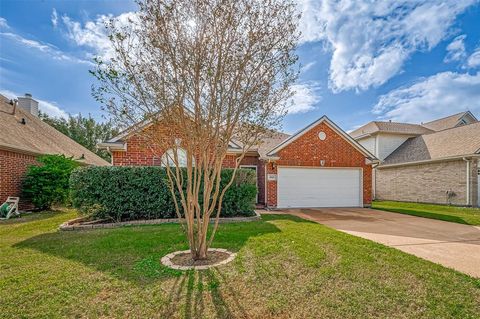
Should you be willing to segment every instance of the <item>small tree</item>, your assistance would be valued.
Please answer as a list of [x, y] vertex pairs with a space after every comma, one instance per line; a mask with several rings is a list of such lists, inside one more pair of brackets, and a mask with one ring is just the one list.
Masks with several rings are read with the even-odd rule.
[[79, 164], [73, 160], [62, 155], [46, 155], [36, 158], [40, 165], [35, 165], [29, 166], [24, 180], [22, 189], [25, 197], [30, 200], [36, 209], [47, 209], [51, 208], [53, 204], [65, 204], [68, 198], [69, 192], [69, 179], [71, 173]]
[[40, 112], [39, 117], [45, 122], [59, 131], [104, 159], [110, 162], [111, 156], [106, 150], [101, 150], [96, 147], [98, 143], [109, 139], [118, 134], [118, 131], [111, 121], [101, 122], [97, 122], [89, 113], [88, 117], [85, 117], [80, 114], [73, 116], [69, 114], [67, 119], [59, 117], [52, 117], [47, 115], [46, 113]]
[[[172, 195], [176, 198], [178, 218], [183, 210], [185, 227], [193, 259], [205, 259], [218, 226], [218, 220], [225, 192], [234, 180], [236, 169], [248, 150], [260, 143], [261, 138], [278, 126], [285, 113], [286, 102], [292, 94], [290, 87], [299, 72], [292, 68], [298, 59], [294, 52], [298, 38], [296, 4], [290, 0], [198, 0], [188, 1], [166, 0], [139, 0], [140, 11], [126, 24], [113, 20], [108, 23], [109, 37], [115, 52], [110, 61], [97, 60], [97, 67], [92, 72], [101, 84], [93, 89], [93, 95], [104, 104], [114, 119], [123, 125], [143, 128], [137, 132], [161, 159], [166, 168]], [[230, 146], [237, 152], [234, 172], [221, 191], [221, 168]], [[208, 234], [209, 221], [213, 218], [215, 222], [212, 231]]]

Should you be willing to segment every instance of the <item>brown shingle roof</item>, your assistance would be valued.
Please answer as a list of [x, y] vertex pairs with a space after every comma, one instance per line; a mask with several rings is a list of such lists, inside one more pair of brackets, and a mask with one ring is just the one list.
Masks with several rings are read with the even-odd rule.
[[349, 133], [353, 138], [357, 138], [364, 135], [371, 134], [379, 132], [390, 133], [418, 135], [425, 134], [433, 131], [421, 125], [405, 123], [392, 122], [372, 121], [361, 127]]
[[422, 124], [423, 126], [434, 131], [439, 131], [451, 128], [457, 126], [461, 118], [467, 114], [469, 112], [461, 112], [450, 116], [425, 123]]
[[269, 136], [264, 138], [262, 142], [258, 147], [258, 151], [260, 158], [264, 158], [268, 157], [267, 153], [273, 149], [279, 144], [281, 143], [290, 137], [290, 135], [280, 132], [274, 132]]
[[403, 163], [426, 160], [431, 160], [459, 156], [475, 154], [480, 152], [480, 122], [476, 122], [471, 124], [444, 130], [439, 132], [424, 135], [412, 138], [410, 138], [385, 159], [382, 165]]
[[[17, 106], [14, 114], [12, 114], [13, 110], [13, 106], [8, 103], [8, 99], [0, 95], [0, 148], [24, 153], [41, 154], [61, 154], [76, 159], [80, 162], [92, 165], [106, 166], [110, 164], [92, 152], [42, 121], [37, 117]], [[25, 119], [25, 124], [21, 124], [22, 118]], [[85, 159], [80, 159], [83, 155]]]

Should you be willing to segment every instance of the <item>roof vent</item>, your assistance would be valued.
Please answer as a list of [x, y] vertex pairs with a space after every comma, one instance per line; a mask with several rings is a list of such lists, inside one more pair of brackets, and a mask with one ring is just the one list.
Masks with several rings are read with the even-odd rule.
[[31, 94], [30, 93], [26, 93], [24, 97], [18, 97], [18, 105], [25, 110], [29, 112], [34, 116], [38, 116], [38, 106], [39, 102], [33, 99]]

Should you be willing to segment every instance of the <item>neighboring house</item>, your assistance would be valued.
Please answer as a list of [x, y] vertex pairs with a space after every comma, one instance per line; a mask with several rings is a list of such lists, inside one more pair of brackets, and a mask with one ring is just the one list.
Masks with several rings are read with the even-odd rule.
[[[324, 116], [292, 136], [277, 132], [271, 137], [264, 139], [258, 147], [250, 149], [241, 163], [240, 167], [255, 170], [257, 174], [258, 192], [258, 203], [274, 208], [303, 207], [359, 207], [371, 205], [372, 173], [372, 165], [377, 160], [374, 156], [342, 130], [327, 117]], [[137, 126], [103, 143], [99, 143], [99, 147], [110, 151], [112, 155], [112, 164], [116, 166], [160, 166], [163, 162], [161, 156], [170, 150], [155, 149], [138, 134], [138, 130], [147, 128]], [[224, 162], [224, 168], [233, 168], [240, 149], [232, 142]]]
[[474, 206], [480, 206], [480, 173], [479, 169], [480, 149], [480, 123], [471, 112], [467, 111], [426, 123], [416, 124], [385, 122], [371, 122], [353, 131], [349, 134], [381, 160], [380, 164], [374, 169], [374, 198], [381, 200], [390, 200]]
[[[21, 196], [21, 181], [29, 165], [37, 164], [35, 157], [46, 154], [62, 154], [71, 157], [80, 163], [87, 165], [111, 165], [95, 154], [47, 124], [38, 118], [38, 102], [27, 93], [24, 97], [18, 97], [18, 106], [0, 94], [0, 202], [4, 201], [9, 196]], [[21, 209], [32, 208], [21, 197], [20, 204]]]

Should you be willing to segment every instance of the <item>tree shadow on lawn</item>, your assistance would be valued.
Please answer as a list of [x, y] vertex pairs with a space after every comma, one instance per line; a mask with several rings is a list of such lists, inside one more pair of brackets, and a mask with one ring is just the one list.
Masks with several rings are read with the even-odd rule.
[[471, 225], [475, 226], [475, 224], [468, 221], [458, 216], [450, 215], [447, 213], [438, 213], [422, 210], [410, 209], [398, 208], [378, 207], [374, 207], [374, 209], [410, 215], [427, 218], [440, 220], [444, 221], [453, 222], [466, 225]]
[[[105, 229], [74, 231], [59, 231], [52, 233], [46, 233], [29, 238], [12, 246], [18, 249], [33, 249], [43, 253], [75, 261], [123, 280], [129, 281], [141, 286], [152, 284], [158, 279], [181, 277], [184, 272], [171, 269], [162, 265], [160, 259], [170, 252], [188, 249], [188, 245], [185, 237], [178, 224], [163, 224], [165, 225], [126, 227], [111, 229]], [[298, 222], [310, 222], [299, 218], [287, 215], [267, 215], [261, 221], [225, 224], [220, 225], [212, 247], [223, 248], [236, 252], [244, 246], [249, 238], [282, 231], [269, 221], [280, 219], [286, 219]]]
[[[216, 318], [232, 318], [236, 316], [246, 318], [247, 314], [244, 308], [241, 304], [238, 298], [238, 294], [228, 284], [225, 277], [220, 269], [213, 268], [208, 270], [200, 271], [187, 271], [180, 277], [176, 278], [167, 296], [166, 308], [161, 313], [161, 318], [169, 318], [175, 316], [181, 308], [184, 318], [201, 318], [205, 317], [205, 312], [208, 311], [210, 315], [214, 313]], [[230, 300], [226, 300], [225, 293], [230, 296]], [[207, 309], [207, 301], [211, 309]], [[208, 302], [205, 297], [208, 297]]]

